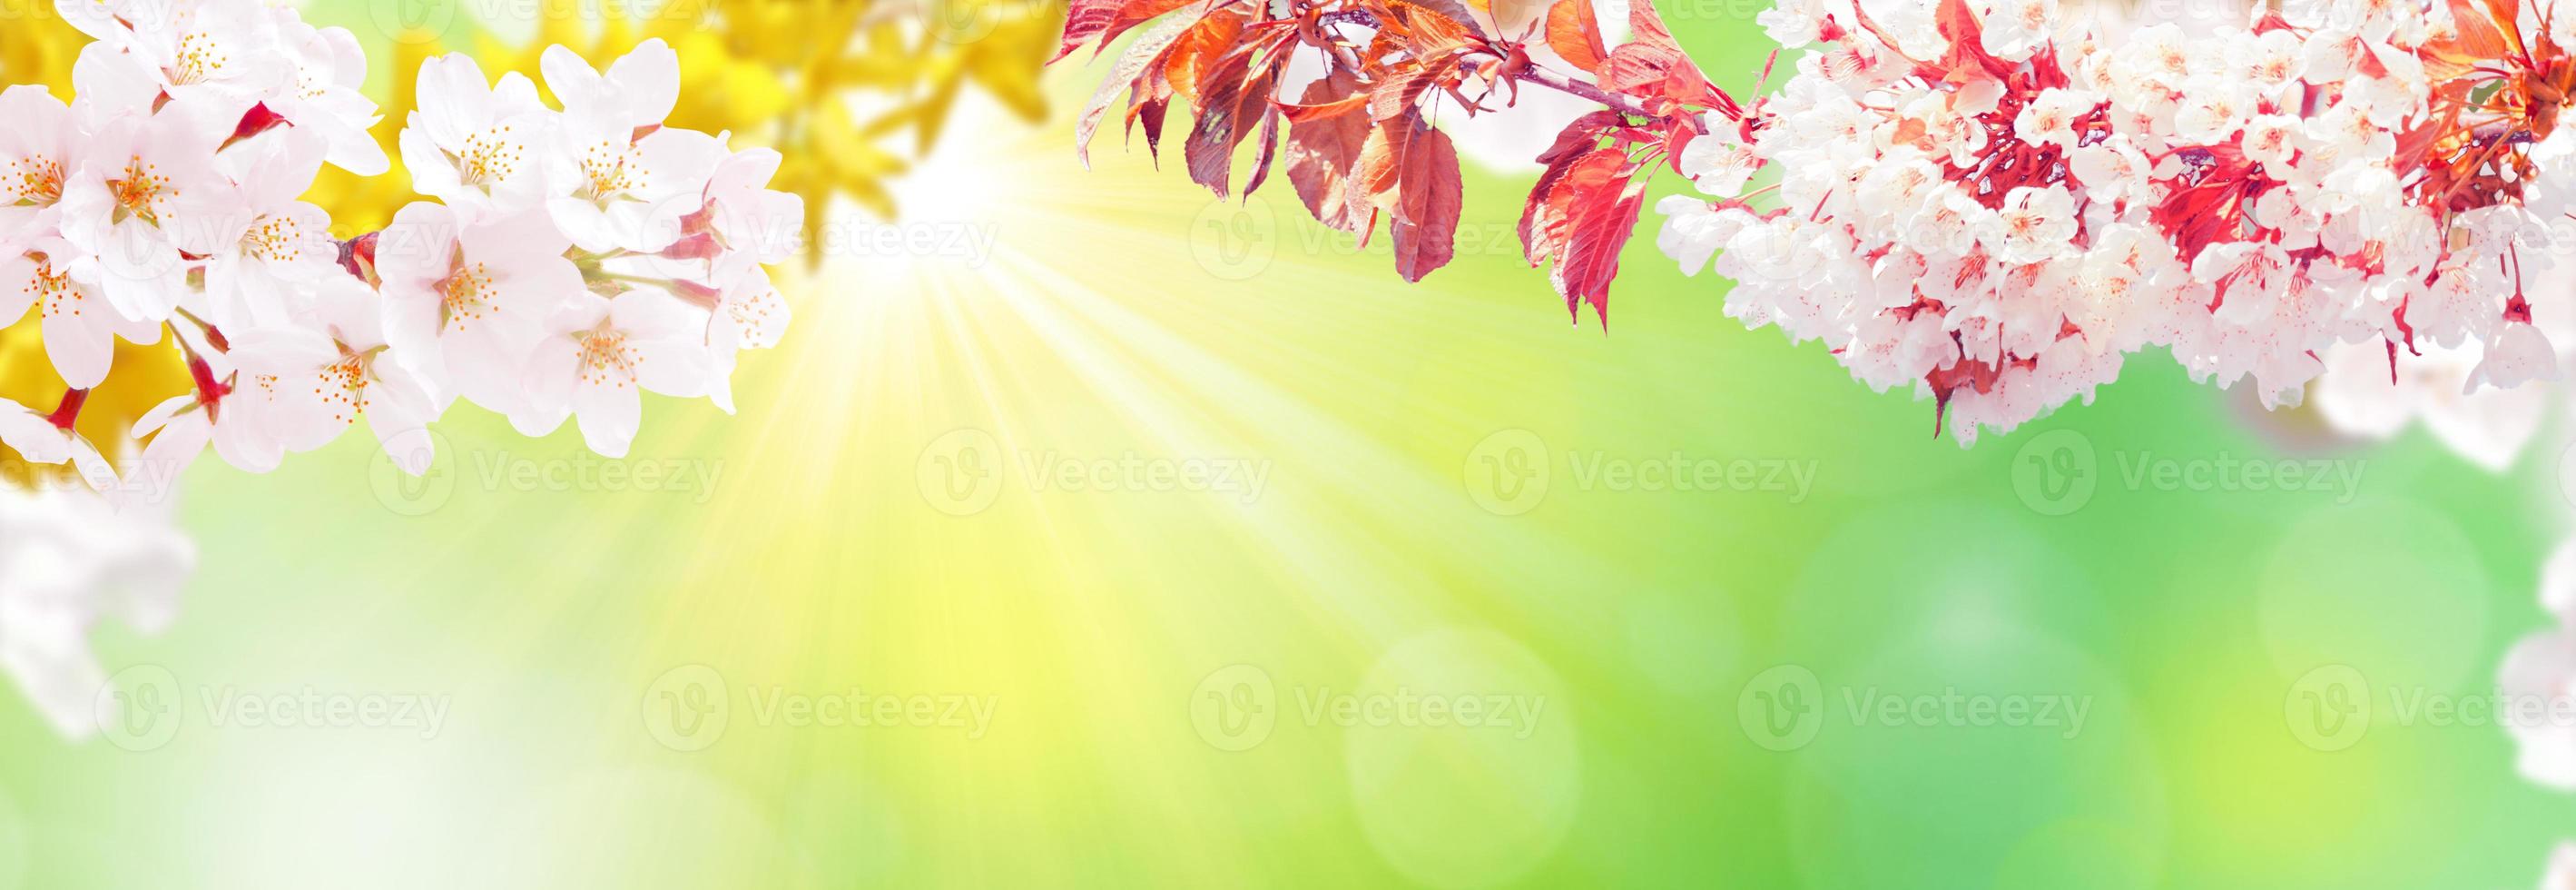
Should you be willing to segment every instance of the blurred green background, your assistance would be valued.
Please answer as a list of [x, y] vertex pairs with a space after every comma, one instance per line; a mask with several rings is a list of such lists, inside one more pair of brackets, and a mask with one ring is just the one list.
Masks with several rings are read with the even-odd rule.
[[[1472, 172], [1461, 258], [1417, 287], [1306, 220], [1284, 183], [1237, 207], [1107, 145], [1090, 173], [1073, 161], [1068, 118], [1107, 64], [1053, 72], [1054, 122], [1036, 129], [969, 102], [934, 159], [903, 180], [899, 223], [850, 215], [827, 262], [793, 284], [797, 324], [781, 351], [746, 356], [734, 418], [698, 402], [654, 401], [630, 461], [588, 458], [571, 430], [533, 442], [470, 408], [449, 417], [444, 458], [425, 487], [402, 486], [360, 434], [263, 478], [200, 465], [181, 511], [204, 553], [179, 626], [157, 639], [110, 631], [100, 647], [141, 720], [69, 745], [15, 699], [0, 705], [0, 887], [1635, 885], [1750, 887], [2528, 887], [2576, 817], [2570, 798], [2520, 782], [2500, 728], [2393, 713], [2391, 698], [2484, 694], [2509, 643], [2546, 622], [2532, 595], [2564, 511], [2555, 448], [2535, 448], [2510, 478], [2479, 473], [2417, 433], [2376, 448], [2324, 447], [2300, 415], [2265, 417], [2147, 357], [2101, 397], [1967, 450], [1934, 436], [1931, 404], [1865, 390], [1823, 354], [1723, 317], [1720, 281], [1679, 277], [1642, 231], [1613, 295], [1611, 332], [1576, 326], [1509, 236], [1528, 176]], [[1766, 52], [1758, 27], [1710, 7], [1666, 12], [1708, 71], [1741, 89]], [[2160, 485], [2135, 467], [2202, 471], [2285, 455], [2328, 462], [2319, 487]], [[1913, 695], [2082, 708], [2016, 727], [1911, 710]], [[2375, 708], [2318, 711], [2313, 669], [2349, 665]]]

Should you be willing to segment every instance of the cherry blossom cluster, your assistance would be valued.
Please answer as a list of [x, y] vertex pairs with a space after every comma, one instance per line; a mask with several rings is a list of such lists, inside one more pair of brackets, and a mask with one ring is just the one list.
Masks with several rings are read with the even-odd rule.
[[[2549, 266], [2568, 247], [2576, 136], [2554, 126], [2572, 24], [2545, 3], [2523, 4], [2517, 22], [2461, 21], [2445, 3], [2292, 1], [2257, 7], [2246, 24], [2197, 35], [2165, 23], [2116, 33], [2049, 0], [1881, 4], [1848, 0], [1784, 0], [1759, 18], [1774, 39], [1802, 53], [1782, 89], [1688, 145], [1677, 165], [1705, 195], [1665, 198], [1659, 246], [1690, 274], [1710, 265], [1733, 282], [1726, 311], [1753, 327], [1777, 325], [1795, 341], [1820, 340], [1857, 379], [1881, 390], [1904, 383], [1937, 400], [1962, 445], [1984, 428], [2005, 431], [2117, 378], [2127, 353], [2164, 348], [2196, 379], [2226, 387], [2249, 379], [2267, 406], [2295, 404], [2339, 344], [2382, 355], [2381, 380], [2424, 350], [2465, 350], [2477, 358], [2459, 382], [2468, 391], [2556, 378], [2556, 351], [2536, 321], [2576, 307], [2536, 306], [2526, 285], [2570, 273]], [[2488, 61], [2480, 45], [2509, 38], [2511, 49]], [[1747, 183], [1768, 170], [1777, 181], [1748, 194]]]
[[[531, 79], [512, 72], [492, 82], [466, 55], [431, 58], [420, 71], [417, 108], [398, 135], [401, 158], [421, 195], [379, 233], [337, 233], [325, 210], [300, 199], [325, 163], [362, 176], [386, 174], [390, 162], [367, 131], [380, 117], [361, 91], [366, 61], [349, 31], [308, 25], [293, 10], [253, 0], [60, 0], [60, 14], [93, 39], [76, 58], [70, 104], [35, 86], [8, 87], [0, 103], [0, 324], [35, 314], [47, 356], [69, 389], [49, 412], [0, 401], [0, 440], [31, 463], [72, 465], [92, 487], [115, 491], [121, 470], [107, 458], [140, 443], [143, 464], [165, 478], [211, 447], [225, 462], [256, 473], [335, 439], [363, 416], [396, 464], [419, 474], [433, 457], [426, 428], [460, 397], [507, 416], [522, 433], [544, 435], [573, 417], [591, 449], [622, 457], [640, 424], [640, 390], [731, 405], [729, 380], [739, 350], [775, 345], [789, 318], [763, 267], [796, 250], [802, 201], [765, 188], [781, 158], [771, 150], [729, 151], [725, 137], [662, 125], [678, 97], [678, 59], [659, 39], [645, 42], [601, 72], [561, 45], [541, 57], [549, 107]], [[88, 442], [74, 428], [88, 390], [109, 376], [116, 340], [163, 345], [183, 353], [194, 387], [143, 417], [127, 442]]]

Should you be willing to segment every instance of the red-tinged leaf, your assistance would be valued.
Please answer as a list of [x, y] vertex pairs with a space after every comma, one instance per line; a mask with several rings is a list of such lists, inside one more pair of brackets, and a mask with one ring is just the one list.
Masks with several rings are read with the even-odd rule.
[[1185, 18], [1174, 18], [1158, 25], [1141, 36], [1118, 60], [1110, 77], [1101, 84], [1078, 117], [1076, 139], [1077, 153], [1087, 169], [1089, 164], [1087, 147], [1110, 103], [1123, 91], [1151, 88], [1138, 83], [1139, 78], [1152, 68], [1174, 41], [1193, 23]]
[[1300, 104], [1278, 103], [1276, 107], [1291, 123], [1299, 123], [1324, 120], [1346, 115], [1367, 105], [1371, 95], [1361, 91], [1341, 98], [1316, 104]]
[[1196, 102], [1202, 72], [1239, 43], [1246, 21], [1243, 14], [1230, 10], [1220, 10], [1209, 14], [1185, 31], [1174, 43], [1162, 68], [1164, 76], [1177, 94]]
[[1569, 212], [1567, 193], [1558, 191], [1558, 185], [1588, 163], [1613, 167], [1626, 161], [1624, 151], [1599, 147], [1604, 133], [1621, 128], [1623, 121], [1619, 114], [1602, 109], [1579, 118], [1561, 131], [1555, 143], [1536, 160], [1546, 166], [1526, 201], [1518, 231], [1524, 246], [1524, 256], [1534, 268], [1563, 252]]
[[1403, 45], [1411, 57], [1420, 62], [1435, 60], [1470, 46], [1483, 36], [1468, 8], [1454, 0], [1373, 0], [1371, 6], [1383, 33]]
[[1718, 109], [1731, 117], [1740, 116], [1740, 108], [1730, 97], [1716, 87], [1682, 49], [1649, 0], [1633, 0], [1630, 6], [1631, 40], [1611, 52], [1595, 76], [1604, 88], [1642, 98], [1667, 98], [1681, 103]]
[[1369, 91], [1368, 106], [1371, 118], [1378, 121], [1387, 121], [1416, 113], [1419, 106], [1419, 98], [1437, 82], [1430, 66], [1415, 65], [1406, 67], [1379, 78]]
[[[1398, 271], [1408, 282], [1417, 282], [1454, 260], [1460, 195], [1453, 159], [1446, 193], [1448, 202], [1446, 215], [1432, 216], [1422, 223], [1392, 221], [1389, 228]], [[1449, 146], [1445, 135], [1440, 137], [1438, 145]], [[1427, 188], [1439, 188], [1437, 184]]]
[[1584, 114], [1568, 124], [1560, 133], [1552, 145], [1535, 159], [1538, 164], [1553, 166], [1580, 156], [1597, 147], [1604, 134], [1624, 126], [1625, 118], [1617, 112], [1603, 109]]
[[[1398, 200], [1394, 213], [1398, 221], [1453, 234], [1462, 209], [1463, 193], [1460, 164], [1452, 141], [1446, 133], [1416, 118], [1412, 123], [1414, 130], [1405, 149]], [[1444, 251], [1441, 262], [1447, 262]]]
[[1558, 186], [1573, 170], [1581, 155], [1547, 168], [1536, 182], [1526, 202], [1518, 228], [1518, 233], [1524, 245], [1524, 259], [1535, 269], [1562, 252], [1566, 243], [1565, 232], [1570, 217], [1567, 206], [1562, 203]]
[[1675, 174], [1682, 173], [1680, 163], [1684, 152], [1692, 141], [1706, 133], [1700, 118], [1685, 115], [1673, 118], [1663, 139], [1662, 151]]
[[1590, 304], [1606, 331], [1608, 290], [1617, 273], [1621, 250], [1632, 236], [1640, 216], [1647, 180], [1631, 168], [1603, 185], [1616, 185], [1576, 199], [1568, 246], [1550, 275], [1567, 301], [1569, 312], [1579, 322], [1578, 304]]
[[1596, 147], [1602, 134], [1619, 126], [1616, 122], [1588, 127], [1581, 121], [1563, 133], [1549, 156], [1553, 158], [1528, 199], [1520, 226], [1525, 257], [1534, 267], [1552, 261], [1551, 280], [1565, 300], [1570, 315], [1578, 321], [1580, 306], [1591, 305], [1605, 326], [1608, 289], [1616, 274], [1620, 252], [1633, 233], [1641, 210], [1647, 178], [1642, 167], [1621, 146]]
[[1445, 133], [1428, 125], [1418, 114], [1378, 123], [1358, 161], [1363, 192], [1389, 217], [1398, 270], [1408, 281], [1418, 281], [1454, 258], [1456, 228], [1464, 197], [1454, 144]]
[[1638, 40], [1615, 49], [1596, 75], [1603, 88], [1644, 99], [1666, 98], [1686, 104], [1710, 107], [1732, 107], [1717, 98], [1719, 94], [1689, 58], [1678, 50]]
[[1145, 102], [1131, 110], [1129, 117], [1131, 137], [1136, 125], [1141, 124], [1144, 130], [1148, 150], [1157, 167], [1159, 166], [1159, 147], [1169, 106], [1168, 99], [1156, 99]]
[[1982, 38], [1983, 27], [1975, 12], [1965, 0], [1942, 0], [1935, 13], [1938, 32], [1949, 42], [1949, 49], [1937, 67], [1953, 76], [1973, 69], [1999, 80], [2010, 79], [2016, 66], [1999, 60], [1984, 49]]
[[[2486, 5], [2478, 0], [2447, 0], [2458, 35], [2458, 46], [2470, 59], [2489, 60], [2520, 54], [2519, 23], [2516, 19], [2496, 17]], [[2509, 28], [2515, 36], [2509, 38], [2505, 32]]]
[[1277, 109], [1273, 108], [1266, 115], [1256, 138], [1258, 149], [1255, 164], [1242, 193], [1247, 197], [1255, 193], [1267, 179], [1278, 149], [1278, 137], [1282, 115]]
[[1096, 52], [1102, 52], [1128, 30], [1145, 22], [1172, 12], [1195, 0], [1126, 0], [1099, 37], [1099, 48]]
[[1665, 24], [1650, 0], [1643, 2], [1630, 2], [1629, 14], [1631, 31], [1631, 42], [1641, 42], [1664, 47], [1678, 52], [1680, 48], [1678, 42]]
[[1252, 132], [1254, 123], [1267, 115], [1276, 97], [1278, 76], [1288, 54], [1276, 51], [1294, 34], [1285, 30], [1246, 43], [1222, 57], [1202, 75], [1201, 94], [1194, 126], [1184, 148], [1185, 158], [1192, 179], [1222, 197], [1229, 194], [1234, 152]]
[[1125, 0], [1071, 0], [1059, 49], [1050, 63], [1061, 60], [1102, 32], [1115, 17]]
[[1521, 229], [1525, 257], [1534, 268], [1552, 259], [1562, 262], [1572, 244], [1574, 228], [1582, 202], [1601, 195], [1632, 166], [1624, 150], [1614, 147], [1592, 149], [1562, 160], [1543, 174], [1525, 207]]
[[[1366, 115], [1345, 114], [1301, 120], [1291, 116], [1286, 151], [1287, 175], [1307, 208], [1321, 223], [1340, 230], [1367, 234], [1374, 213], [1360, 189], [1356, 169], [1374, 126]], [[1307, 107], [1334, 104], [1351, 99], [1365, 100], [1368, 94], [1355, 74], [1338, 69], [1329, 76], [1309, 84], [1302, 98]]]
[[1590, 0], [1558, 0], [1547, 15], [1546, 28], [1547, 45], [1567, 62], [1588, 73], [1596, 73], [1607, 59], [1608, 50], [1604, 47], [1596, 12]]

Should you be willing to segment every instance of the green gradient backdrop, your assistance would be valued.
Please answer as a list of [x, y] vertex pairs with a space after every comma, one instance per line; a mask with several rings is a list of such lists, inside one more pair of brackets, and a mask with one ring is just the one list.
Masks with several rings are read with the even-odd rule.
[[[1822, 354], [1723, 318], [1717, 281], [1682, 278], [1640, 238], [1614, 296], [1612, 333], [1576, 328], [1505, 237], [1527, 177], [1472, 174], [1462, 258], [1420, 287], [1400, 284], [1380, 245], [1356, 254], [1303, 221], [1282, 184], [1244, 217], [1109, 145], [1088, 174], [1071, 159], [1069, 121], [1036, 131], [971, 116], [912, 185], [906, 233], [993, 235], [989, 261], [849, 249], [796, 288], [798, 323], [783, 350], [746, 357], [737, 416], [656, 400], [630, 462], [719, 474], [703, 495], [610, 482], [569, 431], [532, 443], [469, 408], [450, 419], [439, 488], [388, 488], [363, 434], [260, 479], [208, 464], [190, 477], [183, 514], [205, 551], [179, 627], [154, 640], [110, 632], [100, 646], [125, 685], [176, 693], [168, 732], [63, 744], [14, 698], [1, 711], [0, 887], [780, 886], [1663, 885], [1762, 887], [2515, 887], [2533, 884], [2551, 843], [2576, 831], [2576, 804], [2516, 780], [2501, 730], [2398, 718], [2388, 696], [2479, 694], [2511, 641], [2545, 622], [2530, 593], [2563, 509], [2554, 450], [2536, 449], [2513, 480], [2479, 474], [2414, 433], [2388, 447], [2318, 453], [2360, 479], [2351, 491], [2172, 490], [2127, 484], [2124, 466], [2276, 457], [2299, 433], [2257, 433], [2233, 395], [2193, 386], [2164, 359], [2141, 359], [2103, 397], [1967, 451], [1932, 437], [1931, 405], [1865, 391]], [[2081, 728], [1854, 724], [1852, 700], [1953, 691], [1965, 696], [2070, 696], [2087, 710]], [[302, 693], [362, 700], [428, 694], [451, 703], [439, 730], [241, 726], [225, 696]], [[1240, 462], [1267, 470], [1259, 493], [1075, 487], [1035, 469], [1131, 457], [1139, 472]], [[1496, 697], [1537, 713], [1504, 726], [1345, 725], [1306, 706]], [[1678, 458], [1723, 471], [1740, 459], [1812, 472], [1809, 490], [1678, 490], [1587, 473]], [[2364, 734], [2302, 742], [2303, 674], [2350, 664], [2377, 705]], [[1677, 31], [1730, 86], [1761, 63], [1750, 22], [1674, 11]], [[814, 700], [858, 691], [932, 709], [883, 726], [762, 710], [778, 694]], [[2067, 444], [2093, 452], [2093, 493], [2071, 515], [2038, 471]], [[1768, 734], [1771, 678], [1812, 676], [1804, 745]], [[1076, 106], [1100, 67], [1057, 73], [1059, 105]], [[1538, 481], [1491, 469], [1544, 464]]]

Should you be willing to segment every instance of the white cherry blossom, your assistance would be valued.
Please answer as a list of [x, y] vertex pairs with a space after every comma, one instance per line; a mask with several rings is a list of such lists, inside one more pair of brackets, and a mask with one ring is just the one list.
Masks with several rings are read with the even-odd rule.
[[415, 203], [400, 210], [377, 244], [376, 265], [382, 280], [385, 338], [433, 389], [463, 396], [489, 409], [506, 413], [522, 408], [526, 399], [518, 374], [531, 350], [546, 336], [548, 320], [569, 300], [584, 292], [581, 273], [564, 254], [570, 244], [539, 209], [485, 222], [465, 223], [456, 212], [442, 205]]
[[504, 217], [535, 207], [544, 196], [546, 160], [555, 120], [538, 99], [534, 83], [516, 72], [506, 73], [497, 83], [487, 82], [479, 66], [468, 55], [450, 54], [425, 61], [419, 76], [418, 105], [398, 139], [400, 153], [418, 191], [440, 199], [465, 217]]
[[643, 390], [684, 398], [708, 395], [712, 360], [705, 347], [708, 316], [667, 292], [637, 287], [612, 299], [586, 293], [573, 300], [555, 326], [565, 331], [540, 346], [530, 363], [533, 400], [528, 412], [538, 418], [522, 428], [549, 426], [571, 413], [589, 447], [607, 457], [623, 457], [640, 426]]

